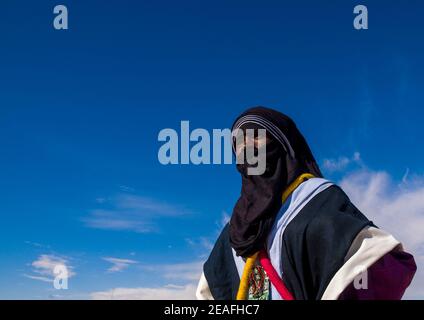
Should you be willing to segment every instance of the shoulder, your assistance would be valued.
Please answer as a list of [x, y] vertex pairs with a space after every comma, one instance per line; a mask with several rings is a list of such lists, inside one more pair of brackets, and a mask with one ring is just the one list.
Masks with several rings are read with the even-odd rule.
[[[345, 257], [355, 238], [364, 228], [372, 224], [351, 202], [346, 194], [340, 187], [333, 185], [314, 196], [288, 225], [283, 235], [282, 255], [288, 258], [283, 261], [283, 268], [287, 274], [287, 280], [298, 296], [307, 299], [319, 299], [333, 276], [344, 263]], [[293, 280], [294, 274], [299, 274], [299, 270], [303, 270], [301, 275], [300, 284]], [[310, 279], [317, 279], [311, 284]], [[305, 291], [306, 286], [311, 289]]]
[[204, 264], [203, 269], [204, 275], [214, 299], [219, 300], [225, 300], [234, 299], [238, 288], [239, 277], [232, 250], [229, 239], [229, 223], [223, 229], [220, 234], [207, 260]]
[[210, 267], [210, 266], [214, 266], [222, 264], [222, 261], [225, 261], [227, 257], [229, 252], [231, 253], [231, 249], [229, 239], [229, 223], [227, 223], [222, 230], [218, 238], [215, 243], [213, 248], [204, 266], [204, 269], [206, 269]]
[[303, 208], [288, 226], [288, 230], [292, 229], [297, 232], [301, 229], [307, 229], [309, 233], [322, 232], [327, 232], [331, 233], [336, 228], [341, 233], [350, 230], [356, 234], [358, 232], [367, 225], [374, 225], [350, 200], [344, 191], [338, 185], [333, 185], [314, 196]]

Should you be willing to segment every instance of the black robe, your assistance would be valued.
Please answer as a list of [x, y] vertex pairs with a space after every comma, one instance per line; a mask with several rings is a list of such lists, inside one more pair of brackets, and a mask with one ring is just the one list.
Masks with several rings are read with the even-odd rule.
[[[345, 257], [353, 241], [360, 231], [367, 226], [375, 226], [352, 203], [344, 192], [338, 186], [334, 185], [314, 196], [288, 225], [283, 234], [282, 257], [283, 281], [296, 300], [320, 300], [330, 281], [338, 270], [345, 264]], [[236, 298], [240, 280], [229, 239], [229, 225], [227, 224], [222, 231], [208, 259], [203, 266], [203, 271], [212, 295], [215, 300], [231, 300]]]

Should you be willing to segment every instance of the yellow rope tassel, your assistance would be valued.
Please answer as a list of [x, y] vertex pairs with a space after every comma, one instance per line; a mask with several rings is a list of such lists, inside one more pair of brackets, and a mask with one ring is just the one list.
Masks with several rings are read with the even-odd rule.
[[249, 276], [255, 264], [259, 251], [254, 253], [254, 254], [247, 258], [240, 283], [236, 298], [236, 300], [246, 300], [247, 298], [249, 287]]
[[[248, 296], [249, 284], [249, 276], [252, 271], [256, 261], [259, 251], [253, 254], [246, 259], [246, 262], [244, 267], [242, 276], [240, 282], [239, 288], [237, 293], [236, 300], [246, 300]], [[282, 198], [282, 203], [284, 203], [291, 194], [300, 184], [306, 180], [315, 177], [309, 173], [305, 173], [296, 178], [283, 193]]]

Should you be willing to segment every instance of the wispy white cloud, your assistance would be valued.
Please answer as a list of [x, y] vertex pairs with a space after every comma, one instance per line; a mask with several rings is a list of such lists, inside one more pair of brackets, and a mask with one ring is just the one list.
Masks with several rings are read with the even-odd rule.
[[230, 220], [231, 216], [230, 214], [229, 214], [225, 211], [223, 211], [221, 215], [221, 219], [217, 223], [219, 231], [219, 233]]
[[355, 152], [351, 157], [342, 156], [335, 159], [324, 159], [323, 164], [323, 169], [329, 172], [330, 173], [334, 172], [343, 171], [352, 163], [361, 165], [360, 164], [362, 163], [361, 156], [359, 152]]
[[210, 252], [214, 245], [212, 241], [209, 237], [200, 237], [198, 238], [187, 238], [185, 239], [187, 243], [190, 247], [197, 248], [201, 249], [202, 251], [206, 251]]
[[135, 189], [129, 186], [125, 185], [120, 185], [119, 188], [121, 191], [126, 192], [135, 192]]
[[[192, 212], [183, 207], [176, 205], [171, 205], [163, 201], [156, 200], [151, 198], [133, 194], [121, 193], [115, 197], [108, 199], [107, 208], [99, 208], [91, 210], [88, 216], [81, 219], [85, 226], [92, 228], [109, 230], [126, 231], [131, 231], [139, 233], [149, 233], [158, 231], [156, 220], [163, 217], [180, 217], [185, 215], [192, 214]], [[100, 206], [105, 203], [97, 201]]]
[[49, 282], [49, 283], [53, 282], [53, 279], [51, 278], [46, 277], [42, 276], [37, 276], [28, 274], [24, 274], [24, 276], [30, 279], [37, 280], [45, 282]]
[[[146, 265], [140, 267], [144, 274], [148, 273], [154, 277], [168, 284], [160, 286], [125, 288], [115, 288], [103, 291], [90, 293], [91, 299], [126, 299], [133, 300], [142, 299], [165, 300], [186, 300], [195, 299], [195, 293], [202, 271], [203, 261], [194, 261], [186, 263]], [[173, 281], [173, 284], [168, 283]], [[177, 286], [175, 283], [179, 283]]]
[[202, 268], [204, 261], [194, 261], [194, 262], [174, 264], [143, 265], [142, 268], [145, 272], [151, 272], [164, 279], [172, 280], [187, 281], [198, 281], [200, 278], [202, 272]]
[[25, 244], [29, 245], [36, 248], [45, 249], [50, 249], [50, 246], [48, 245], [42, 244], [37, 242], [31, 241], [25, 241]]
[[100, 204], [102, 204], [106, 202], [107, 200], [107, 199], [103, 197], [99, 197], [95, 199], [96, 202]]
[[127, 211], [118, 209], [111, 210], [95, 209], [90, 212], [89, 216], [81, 219], [85, 226], [90, 228], [99, 229], [121, 231], [131, 231], [139, 233], [147, 233], [154, 232], [157, 230], [155, 226], [152, 222], [149, 217], [145, 217], [139, 216]]
[[196, 298], [195, 295], [196, 286], [193, 284], [189, 284], [180, 286], [174, 285], [168, 285], [161, 287], [148, 287], [126, 288], [116, 288], [105, 291], [94, 292], [90, 294], [91, 298], [95, 300], [192, 300]]
[[142, 212], [146, 215], [153, 215], [158, 214], [162, 216], [179, 216], [184, 215], [190, 213], [187, 209], [174, 205], [167, 204], [165, 201], [160, 201], [151, 198], [138, 195], [120, 194], [115, 199], [115, 204], [117, 208]]
[[403, 184], [407, 184], [408, 182], [409, 171], [410, 171], [408, 167], [405, 172], [405, 173], [402, 178], [402, 182]]
[[65, 257], [49, 254], [41, 254], [36, 260], [31, 263], [31, 274], [24, 274], [24, 276], [31, 279], [36, 280], [47, 282], [53, 282], [55, 275], [54, 271], [57, 266], [65, 266], [68, 272], [68, 278], [72, 278], [75, 274], [74, 269], [69, 263], [69, 259]]
[[105, 257], [102, 259], [112, 264], [112, 266], [108, 268], [108, 270], [107, 271], [111, 273], [116, 272], [120, 272], [126, 269], [131, 265], [133, 264], [137, 264], [138, 262], [134, 260], [129, 259], [125, 259], [110, 257]]
[[210, 235], [196, 238], [186, 238], [186, 243], [192, 248], [196, 250], [199, 254], [199, 258], [205, 259], [209, 254], [213, 248], [215, 242], [224, 227], [230, 220], [230, 215], [226, 211], [222, 211], [220, 219], [216, 220], [215, 223], [216, 227]]

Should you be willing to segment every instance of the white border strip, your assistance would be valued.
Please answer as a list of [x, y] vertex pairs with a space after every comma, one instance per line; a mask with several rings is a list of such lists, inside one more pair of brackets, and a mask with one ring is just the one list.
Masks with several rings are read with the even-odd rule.
[[324, 300], [337, 300], [342, 292], [354, 281], [355, 277], [359, 275], [371, 266], [386, 254], [395, 249], [403, 250], [401, 243], [390, 234], [384, 231], [374, 227], [365, 227], [357, 236], [353, 242], [345, 259], [345, 264], [339, 269], [331, 280], [324, 293], [321, 299]]

